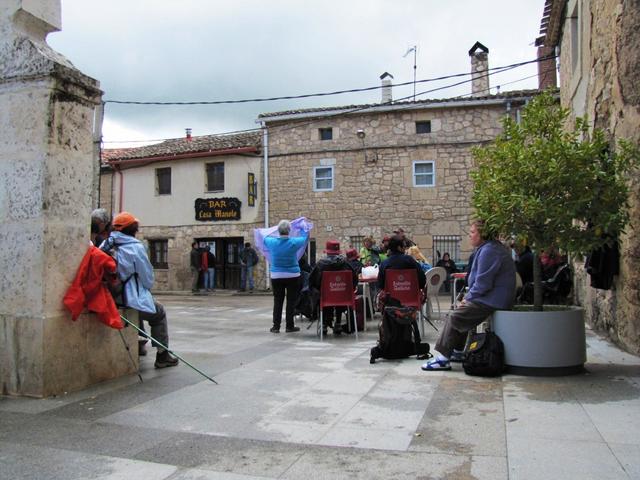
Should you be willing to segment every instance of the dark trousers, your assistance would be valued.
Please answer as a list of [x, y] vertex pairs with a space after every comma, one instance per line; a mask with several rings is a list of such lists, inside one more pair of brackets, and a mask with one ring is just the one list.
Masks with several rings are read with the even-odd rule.
[[453, 349], [462, 350], [465, 346], [468, 332], [487, 319], [496, 309], [480, 304], [468, 302], [463, 304], [451, 313], [448, 317], [437, 341], [434, 348], [441, 354], [448, 358], [451, 356]]
[[294, 311], [300, 288], [300, 276], [292, 278], [287, 278], [271, 279], [271, 283], [274, 297], [273, 316], [273, 326], [280, 329], [284, 301], [286, 295], [286, 328], [292, 328], [294, 325]]
[[[167, 320], [166, 314], [163, 305], [154, 300], [156, 311], [155, 313], [151, 313], [139, 311], [139, 321], [147, 321], [150, 326], [151, 332], [151, 336], [167, 347], [169, 342]], [[165, 350], [153, 341], [153, 347], [158, 347], [159, 351]]]

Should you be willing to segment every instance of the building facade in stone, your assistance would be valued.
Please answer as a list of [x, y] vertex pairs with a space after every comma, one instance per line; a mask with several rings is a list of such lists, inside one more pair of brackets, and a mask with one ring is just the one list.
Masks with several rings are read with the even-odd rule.
[[[155, 270], [155, 290], [190, 290], [190, 263], [189, 258], [192, 242], [197, 241], [201, 247], [209, 246], [216, 257], [216, 289], [237, 289], [240, 285], [240, 273], [239, 252], [246, 241], [253, 243], [253, 229], [265, 225], [258, 189], [262, 182], [261, 142], [259, 132], [230, 135], [211, 135], [192, 137], [189, 132], [185, 138], [168, 140], [158, 144], [135, 148], [103, 150], [102, 158], [104, 165], [100, 190], [101, 204], [113, 212], [128, 211], [140, 218], [141, 226], [139, 236], [148, 246], [150, 258]], [[255, 273], [258, 280], [263, 277], [264, 262], [260, 262]]]
[[[570, 109], [574, 117], [586, 115], [591, 126], [600, 128], [608, 132], [614, 145], [620, 138], [640, 142], [640, 63], [638, 55], [640, 44], [640, 12], [638, 1], [614, 0], [547, 0], [538, 45], [550, 51], [556, 49], [560, 56], [561, 104]], [[613, 340], [630, 352], [640, 353], [640, 240], [640, 180], [637, 176], [629, 179], [631, 186], [631, 224], [621, 242], [620, 274], [616, 277], [613, 290], [597, 290], [589, 286], [589, 277], [585, 274], [582, 262], [576, 263], [577, 300], [586, 308], [587, 320], [594, 328], [608, 333]]]
[[372, 235], [377, 241], [401, 227], [433, 263], [446, 251], [457, 261], [466, 261], [471, 250], [467, 235], [472, 212], [470, 194], [472, 187], [469, 172], [474, 166], [472, 148], [492, 141], [502, 130], [501, 121], [505, 115], [518, 116], [521, 108], [539, 90], [507, 92], [489, 95], [488, 64], [488, 49], [478, 42], [470, 51], [473, 83], [471, 97], [433, 100], [392, 102], [387, 72], [382, 77], [382, 103], [378, 104], [309, 109], [263, 114], [257, 118], [267, 133], [264, 149], [268, 154], [268, 216], [270, 224], [304, 215], [315, 223], [310, 258], [320, 253], [327, 239], [338, 239], [344, 247], [360, 247], [365, 236]]

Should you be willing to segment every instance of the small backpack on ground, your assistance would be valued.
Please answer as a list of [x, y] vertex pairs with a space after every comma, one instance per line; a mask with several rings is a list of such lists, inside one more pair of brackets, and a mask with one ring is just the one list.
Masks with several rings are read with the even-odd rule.
[[503, 341], [493, 332], [488, 330], [484, 333], [471, 333], [467, 346], [464, 352], [464, 359], [462, 365], [466, 374], [476, 376], [492, 377], [502, 375], [504, 368], [504, 350]]
[[430, 358], [431, 354], [429, 353], [430, 347], [428, 343], [422, 343], [417, 322], [418, 311], [414, 308], [401, 306], [400, 302], [390, 297], [386, 297], [382, 320], [379, 327], [379, 337], [378, 344], [371, 349], [370, 363], [375, 363], [376, 358], [395, 359], [407, 358], [415, 354], [420, 359]]

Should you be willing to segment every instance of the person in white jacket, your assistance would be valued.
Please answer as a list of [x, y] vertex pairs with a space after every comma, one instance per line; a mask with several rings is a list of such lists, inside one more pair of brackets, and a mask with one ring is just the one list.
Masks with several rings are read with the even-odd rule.
[[[120, 212], [113, 220], [112, 224], [114, 229], [100, 247], [102, 250], [113, 253], [117, 264], [117, 272], [120, 280], [123, 284], [124, 305], [138, 311], [140, 320], [148, 321], [151, 331], [151, 336], [168, 348], [169, 340], [166, 312], [163, 306], [154, 299], [150, 291], [154, 282], [153, 268], [149, 260], [144, 245], [135, 236], [139, 227], [139, 220], [127, 212]], [[178, 365], [178, 360], [162, 347], [154, 342], [153, 345], [157, 347], [156, 359], [154, 364], [156, 368], [164, 368]]]

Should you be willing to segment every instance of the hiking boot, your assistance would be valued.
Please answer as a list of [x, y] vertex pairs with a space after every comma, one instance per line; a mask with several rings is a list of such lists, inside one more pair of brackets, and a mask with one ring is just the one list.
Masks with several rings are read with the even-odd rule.
[[274, 327], [276, 326], [272, 327], [269, 331], [272, 333], [280, 333], [280, 327]]
[[285, 331], [288, 333], [296, 332], [300, 331], [300, 328], [296, 326], [292, 326], [294, 327], [287, 327]]
[[179, 362], [177, 358], [172, 356], [169, 352], [165, 350], [160, 353], [157, 353], [156, 358], [154, 365], [157, 369], [170, 367], [177, 366]]

